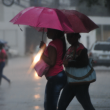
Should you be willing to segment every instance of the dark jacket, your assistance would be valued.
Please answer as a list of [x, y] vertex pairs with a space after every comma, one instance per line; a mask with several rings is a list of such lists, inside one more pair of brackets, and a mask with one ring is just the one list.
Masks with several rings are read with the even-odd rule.
[[68, 67], [74, 67], [78, 68], [85, 67], [87, 66], [89, 62], [87, 53], [87, 49], [85, 48], [83, 49], [82, 49], [80, 53], [73, 61], [69, 61], [68, 63]]

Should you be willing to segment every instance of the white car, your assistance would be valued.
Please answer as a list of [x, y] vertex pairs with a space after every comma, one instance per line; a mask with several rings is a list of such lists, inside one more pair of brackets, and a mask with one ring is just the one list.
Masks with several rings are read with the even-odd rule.
[[90, 51], [89, 52], [89, 57], [90, 57], [96, 62], [92, 65], [95, 66], [102, 66], [100, 65], [106, 66], [110, 66], [110, 42], [103, 42], [105, 41], [101, 42], [103, 41], [99, 41], [95, 43], [94, 43]]
[[9, 48], [8, 53], [9, 57], [15, 57], [19, 55], [17, 54], [19, 54], [17, 50]]

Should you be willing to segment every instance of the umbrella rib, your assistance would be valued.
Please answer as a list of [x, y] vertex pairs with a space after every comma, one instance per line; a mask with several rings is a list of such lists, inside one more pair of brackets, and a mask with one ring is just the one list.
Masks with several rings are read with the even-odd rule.
[[[41, 12], [38, 18], [38, 21], [36, 21], [36, 26], [37, 28], [38, 24], [37, 22], [38, 22], [41, 15]], [[43, 7], [42, 12], [45, 10]]]
[[[63, 30], [64, 32], [64, 29], [62, 27], [63, 27], [61, 23], [59, 21], [61, 21], [58, 16], [57, 17], [58, 21], [60, 25], [62, 29], [61, 32]], [[56, 13], [54, 14], [58, 15], [58, 13]], [[54, 9], [56, 10], [58, 9]], [[57, 12], [58, 11], [56, 11], [56, 12]]]

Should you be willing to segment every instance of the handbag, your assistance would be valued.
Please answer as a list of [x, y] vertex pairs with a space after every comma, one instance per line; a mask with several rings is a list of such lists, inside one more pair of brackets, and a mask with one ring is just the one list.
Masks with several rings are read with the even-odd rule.
[[[45, 63], [43, 59], [41, 59], [35, 64], [34, 68], [37, 73], [39, 77], [41, 77], [47, 73], [50, 67], [47, 63]], [[46, 49], [44, 50], [43, 48], [43, 53], [47, 58], [48, 56], [49, 55], [45, 53], [45, 52], [47, 48], [43, 47]]]
[[89, 64], [85, 67], [80, 68], [70, 67], [66, 67], [65, 70], [67, 75], [67, 79], [68, 83], [76, 84], [80, 83], [78, 84], [85, 83], [91, 83], [95, 81], [96, 81], [96, 73], [92, 66], [92, 58], [89, 58]]
[[34, 67], [34, 68], [37, 73], [39, 77], [41, 77], [47, 73], [48, 71], [50, 66], [46, 63], [42, 60], [44, 59], [40, 59], [36, 64]]

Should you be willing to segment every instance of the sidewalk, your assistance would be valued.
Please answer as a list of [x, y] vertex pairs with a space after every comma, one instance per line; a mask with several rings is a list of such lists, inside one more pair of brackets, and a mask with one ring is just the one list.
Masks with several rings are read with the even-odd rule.
[[[19, 58], [14, 58], [9, 60], [9, 64], [5, 67], [4, 71], [4, 75], [6, 75], [12, 81], [10, 85], [3, 79], [0, 88], [0, 110], [44, 110], [43, 107], [44, 97], [44, 93], [46, 81], [45, 77], [39, 78], [35, 76], [34, 71], [33, 71], [30, 73], [28, 73], [29, 67], [31, 63], [31, 58], [29, 57], [17, 57]], [[96, 109], [97, 110], [110, 110], [110, 74], [108, 73], [106, 73], [106, 75], [107, 76], [103, 76], [104, 73], [98, 73], [97, 71], [97, 75], [98, 79], [96, 83], [91, 84], [90, 89], [90, 93], [92, 102]], [[75, 97], [74, 99], [70, 104], [67, 110], [83, 110], [83, 109]], [[104, 80], [105, 78], [105, 82]]]

